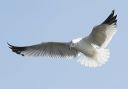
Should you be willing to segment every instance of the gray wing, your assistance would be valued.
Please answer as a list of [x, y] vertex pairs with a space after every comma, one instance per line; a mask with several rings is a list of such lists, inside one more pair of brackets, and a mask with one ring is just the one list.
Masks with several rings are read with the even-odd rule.
[[29, 46], [19, 47], [8, 44], [10, 49], [12, 49], [12, 51], [18, 54], [21, 54], [22, 56], [26, 55], [31, 56], [43, 56], [58, 57], [73, 57], [77, 56], [78, 52], [75, 48], [71, 48], [69, 45], [69, 43], [65, 43], [53, 42], [45, 42], [47, 43], [43, 43], [35, 45]]
[[116, 27], [117, 19], [116, 20], [117, 15], [114, 15], [114, 9], [112, 12], [108, 17], [103, 23], [99, 25], [94, 27], [90, 35], [89, 36], [90, 40], [92, 43], [104, 48], [108, 45], [116, 31]]

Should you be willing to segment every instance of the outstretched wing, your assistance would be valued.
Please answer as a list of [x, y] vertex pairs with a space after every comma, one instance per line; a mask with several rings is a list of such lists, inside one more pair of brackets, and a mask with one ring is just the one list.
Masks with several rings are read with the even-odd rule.
[[15, 46], [8, 44], [10, 49], [12, 49], [12, 51], [18, 54], [21, 54], [22, 56], [26, 55], [31, 56], [43, 56], [58, 57], [73, 57], [77, 56], [78, 52], [75, 48], [70, 48], [69, 43], [65, 43], [53, 42], [46, 42], [48, 43], [43, 43], [35, 45], [30, 46], [26, 46], [22, 47]]
[[99, 25], [94, 27], [90, 35], [89, 36], [90, 40], [92, 43], [104, 48], [108, 45], [116, 31], [116, 27], [117, 19], [116, 20], [117, 15], [114, 15], [114, 9], [112, 12], [108, 17], [103, 23]]

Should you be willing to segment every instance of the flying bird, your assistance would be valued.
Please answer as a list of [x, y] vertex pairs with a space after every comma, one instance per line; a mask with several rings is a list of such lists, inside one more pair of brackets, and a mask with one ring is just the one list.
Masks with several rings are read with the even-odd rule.
[[18, 46], [14, 46], [8, 43], [9, 48], [14, 52], [23, 56], [48, 56], [54, 58], [58, 57], [71, 58], [78, 57], [78, 62], [82, 65], [89, 67], [97, 67], [101, 66], [106, 63], [109, 58], [110, 53], [108, 48], [107, 47], [113, 36], [116, 33], [117, 29], [116, 30], [117, 22], [117, 15], [114, 14], [114, 10], [113, 9], [111, 13], [107, 18], [107, 19], [100, 24], [94, 27], [93, 28], [90, 34], [86, 37], [74, 39], [68, 42], [44, 42], [39, 44], [28, 46], [21, 46], [23, 47]]

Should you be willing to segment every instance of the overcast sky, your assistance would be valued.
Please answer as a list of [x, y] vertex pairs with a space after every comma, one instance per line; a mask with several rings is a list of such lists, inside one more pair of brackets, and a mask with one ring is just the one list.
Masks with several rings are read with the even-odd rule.
[[[1, 49], [0, 56], [0, 89], [128, 89], [128, 83], [128, 51], [127, 47], [128, 45], [128, 21], [127, 23], [128, 17], [128, 1], [124, 0], [65, 0], [1, 0], [0, 3], [0, 51]], [[117, 32], [108, 47], [110, 50], [111, 54], [108, 62], [104, 65], [102, 67], [93, 69], [82, 66], [76, 62], [77, 59], [68, 60], [62, 59], [52, 59], [45, 57], [23, 57], [14, 53], [8, 48], [7, 43], [8, 42], [13, 45], [22, 46], [26, 45], [37, 44], [41, 42], [52, 41], [69, 41], [74, 38], [87, 36], [90, 32], [93, 27], [94, 26], [99, 24], [106, 19], [113, 9], [116, 11], [118, 21]]]

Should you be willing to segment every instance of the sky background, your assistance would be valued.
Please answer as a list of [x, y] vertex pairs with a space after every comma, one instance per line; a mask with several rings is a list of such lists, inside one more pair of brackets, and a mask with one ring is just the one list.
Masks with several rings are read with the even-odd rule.
[[[128, 51], [127, 49], [128, 43], [128, 11], [127, 9], [128, 5], [128, 1], [124, 0], [0, 0], [0, 60], [0, 89], [128, 89], [128, 59], [127, 55]], [[99, 24], [106, 19], [113, 9], [115, 10], [118, 17], [118, 28], [117, 26], [118, 31], [109, 45], [108, 48], [110, 48], [111, 55], [108, 62], [100, 68], [89, 68], [82, 66], [76, 62], [77, 59], [68, 60], [60, 59], [52, 59], [45, 57], [23, 57], [12, 52], [8, 47], [7, 42], [14, 45], [21, 46], [34, 44], [47, 41], [69, 41], [74, 38], [87, 36], [93, 27], [94, 26]]]

